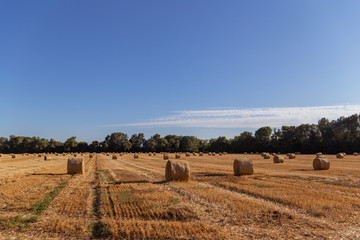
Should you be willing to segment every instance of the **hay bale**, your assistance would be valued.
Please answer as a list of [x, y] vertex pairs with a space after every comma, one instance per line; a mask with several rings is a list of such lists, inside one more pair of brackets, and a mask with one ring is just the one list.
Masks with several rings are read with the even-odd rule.
[[175, 158], [178, 159], [180, 158], [180, 154], [175, 154]]
[[210, 156], [213, 154], [210, 152], [207, 154]]
[[134, 156], [134, 158], [139, 158], [139, 154], [135, 153]]
[[44, 157], [44, 161], [52, 160], [51, 159], [49, 156], [45, 155]]
[[268, 153], [267, 153], [263, 155], [263, 158], [266, 159], [270, 159], [271, 157], [272, 156]]
[[113, 155], [112, 158], [113, 159], [117, 159], [117, 155]]
[[289, 153], [288, 156], [289, 159], [295, 159], [296, 157], [296, 155], [292, 153]]
[[93, 154], [89, 154], [89, 158], [93, 158], [95, 156]]
[[12, 154], [12, 158], [16, 158], [16, 155], [14, 154]]
[[190, 169], [189, 165], [187, 161], [181, 161], [169, 160], [166, 165], [165, 173], [165, 177], [166, 181], [189, 181], [190, 175]]
[[276, 163], [284, 163], [284, 157], [283, 156], [275, 155], [273, 158], [273, 162]]
[[245, 155], [247, 155], [247, 152], [242, 153]]
[[219, 153], [219, 156], [222, 156], [222, 153]]
[[0, 157], [2, 157], [2, 154], [0, 154]]
[[[353, 155], [354, 156], [358, 156], [359, 155], [358, 152], [354, 152]], [[1, 153], [0, 156], [1, 158]]]
[[70, 174], [84, 174], [85, 170], [85, 163], [83, 158], [81, 157], [79, 158], [68, 158], [67, 165], [67, 173]]
[[193, 156], [197, 156], [196, 153], [193, 153]]
[[164, 153], [163, 158], [164, 160], [168, 160], [169, 158], [168, 154], [166, 153]]
[[199, 156], [203, 156], [203, 153], [201, 152], [200, 151]]
[[317, 153], [316, 154], [317, 157], [322, 155], [322, 152], [319, 152]]
[[330, 167], [330, 163], [326, 158], [321, 156], [318, 156], [314, 159], [313, 164], [313, 168], [316, 170], [328, 170]]
[[216, 156], [216, 153], [214, 152], [213, 151], [212, 156]]
[[187, 156], [185, 157], [189, 157], [190, 155], [191, 154], [187, 152], [185, 155]]
[[75, 157], [77, 157], [77, 154], [72, 155]]
[[249, 159], [235, 159], [233, 163], [234, 174], [235, 176], [248, 175], [252, 175], [254, 171], [253, 168], [253, 164], [251, 160]]
[[345, 156], [345, 154], [343, 153], [337, 153], [336, 156], [338, 158], [344, 158]]

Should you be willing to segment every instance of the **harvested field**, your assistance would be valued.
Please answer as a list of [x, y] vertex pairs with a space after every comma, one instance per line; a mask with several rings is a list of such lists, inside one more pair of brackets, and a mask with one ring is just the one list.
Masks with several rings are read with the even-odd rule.
[[[141, 154], [135, 160], [133, 154], [125, 154], [112, 160], [112, 155], [98, 154], [91, 158], [85, 156], [85, 175], [67, 175], [67, 157], [53, 155], [48, 162], [34, 156], [18, 156], [14, 159], [10, 157], [0, 163], [0, 171], [7, 174], [7, 180], [0, 185], [0, 238], [6, 237], [22, 239], [91, 239], [95, 238], [110, 239], [360, 239], [360, 158], [356, 156], [346, 156], [340, 159], [333, 155], [324, 155], [331, 163], [330, 170], [314, 171], [312, 163], [316, 155], [297, 155], [295, 159], [288, 159], [282, 164], [273, 164], [273, 159], [264, 159], [259, 155], [230, 154], [219, 156], [192, 156], [185, 157], [191, 168], [190, 182], [165, 182], [165, 162], [162, 155], [152, 156]], [[234, 176], [233, 161], [244, 157], [253, 161], [254, 175]], [[168, 153], [170, 161], [177, 159], [174, 153]]]

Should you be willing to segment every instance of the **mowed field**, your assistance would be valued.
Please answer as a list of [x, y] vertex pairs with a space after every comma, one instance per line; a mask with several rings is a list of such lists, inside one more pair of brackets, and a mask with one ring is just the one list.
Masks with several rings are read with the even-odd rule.
[[[295, 159], [285, 159], [285, 163], [275, 165], [271, 159], [264, 160], [260, 155], [241, 155], [233, 154], [210, 156], [186, 156], [182, 154], [180, 160], [188, 160], [191, 170], [191, 182], [165, 182], [165, 166], [167, 162], [159, 152], [156, 156], [141, 153], [138, 159], [134, 159], [133, 154], [117, 155], [117, 159], [112, 159], [113, 154], [97, 154], [91, 159], [87, 153], [83, 155], [86, 165], [85, 175], [67, 175], [67, 158], [71, 155], [51, 156], [51, 160], [44, 161], [43, 157], [18, 155], [14, 160], [8, 155], [0, 156], [0, 239], [92, 239], [96, 238], [109, 239], [360, 239], [360, 156], [347, 156], [342, 159], [336, 159], [335, 155], [325, 155], [331, 163], [330, 171], [314, 171], [312, 165], [315, 155], [297, 155]], [[247, 176], [233, 176], [233, 159], [248, 158], [254, 162], [254, 174]], [[170, 159], [175, 159], [175, 154], [169, 153]]]

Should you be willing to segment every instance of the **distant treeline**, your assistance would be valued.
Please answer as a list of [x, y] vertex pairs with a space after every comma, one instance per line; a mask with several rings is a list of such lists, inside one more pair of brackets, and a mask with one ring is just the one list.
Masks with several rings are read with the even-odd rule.
[[38, 137], [11, 136], [8, 138], [0, 137], [0, 153], [25, 153], [48, 152], [228, 152], [232, 153], [253, 152], [279, 152], [283, 153], [294, 152], [298, 152], [312, 154], [318, 152], [333, 154], [339, 152], [345, 152], [350, 153], [360, 151], [360, 122], [359, 115], [356, 114], [348, 117], [341, 117], [337, 120], [331, 121], [325, 118], [320, 119], [317, 124], [304, 124], [297, 126], [284, 126], [280, 129], [272, 128], [268, 126], [260, 128], [253, 133], [246, 131], [230, 140], [225, 137], [219, 137], [215, 139], [203, 140], [193, 136], [186, 136], [168, 135], [162, 138], [158, 133], [146, 140], [143, 133], [134, 134], [129, 138], [126, 133], [116, 132], [108, 135], [103, 142], [93, 141], [90, 145], [86, 142], [77, 142], [75, 136], [68, 139], [63, 143], [50, 138], [50, 140]]

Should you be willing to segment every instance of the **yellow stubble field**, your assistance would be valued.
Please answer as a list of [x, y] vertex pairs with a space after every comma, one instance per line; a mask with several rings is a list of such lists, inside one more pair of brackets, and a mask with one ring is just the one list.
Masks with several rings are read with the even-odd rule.
[[[98, 154], [90, 159], [88, 154], [83, 156], [86, 163], [86, 173], [82, 175], [66, 175], [66, 161], [68, 156], [57, 156], [48, 161], [32, 156], [20, 158], [0, 160], [0, 173], [7, 172], [0, 186], [0, 238], [11, 239], [139, 239], [354, 239], [360, 238], [360, 157], [348, 156], [339, 160], [333, 155], [324, 155], [332, 163], [329, 171], [315, 171], [311, 165], [315, 155], [297, 155], [295, 159], [287, 159], [281, 164], [274, 164], [271, 158], [266, 160], [259, 155], [230, 154], [219, 156], [186, 156], [182, 154], [179, 160], [188, 160], [191, 170], [191, 182], [165, 182], [165, 161], [162, 154], [151, 155], [141, 153], [136, 160], [131, 153], [123, 155], [117, 154], [117, 159], [112, 159], [112, 154]], [[248, 158], [254, 162], [254, 174], [247, 176], [233, 176], [233, 159]], [[175, 154], [169, 153], [170, 159], [175, 159]]]

